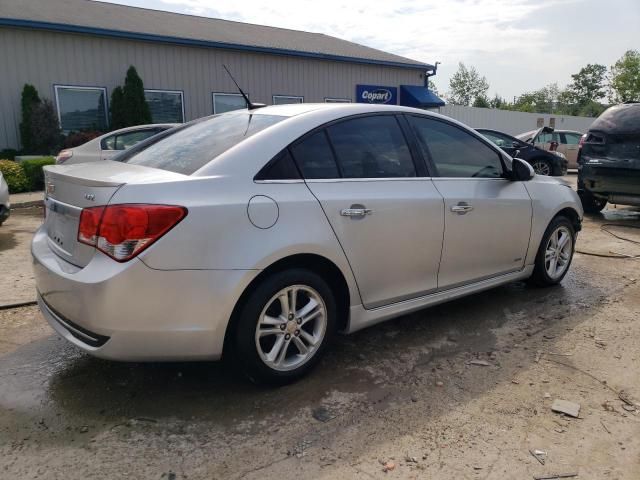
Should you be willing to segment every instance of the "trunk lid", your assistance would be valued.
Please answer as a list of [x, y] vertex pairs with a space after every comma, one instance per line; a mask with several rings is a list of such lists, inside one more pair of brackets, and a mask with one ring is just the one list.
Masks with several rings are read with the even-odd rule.
[[184, 175], [158, 169], [112, 161], [95, 162], [67, 165], [48, 166], [44, 168], [45, 174], [45, 204], [46, 214], [44, 225], [50, 248], [63, 259], [79, 267], [87, 265], [95, 253], [95, 248], [78, 242], [77, 238], [80, 215], [83, 208], [107, 205], [117, 190], [126, 184], [156, 183], [188, 178]]

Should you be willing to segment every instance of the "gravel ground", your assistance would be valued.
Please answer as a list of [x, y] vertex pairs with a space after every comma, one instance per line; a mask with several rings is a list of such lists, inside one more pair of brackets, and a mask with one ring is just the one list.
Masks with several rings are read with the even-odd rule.
[[[522, 479], [553, 473], [578, 473], [578, 479], [640, 479], [640, 362], [637, 340], [640, 336], [640, 260], [607, 258], [576, 254], [570, 273], [559, 288], [535, 289], [516, 283], [393, 320], [353, 335], [339, 338], [316, 371], [295, 385], [275, 389], [258, 388], [245, 382], [222, 363], [140, 364], [107, 362], [89, 357], [53, 335], [34, 306], [0, 312], [0, 478], [89, 479], [151, 478], [166, 479], [256, 478], [281, 480], [299, 478], [355, 478]], [[577, 249], [597, 253], [640, 254], [640, 246], [613, 238], [599, 229], [605, 223], [640, 226], [640, 210], [610, 207], [603, 215], [587, 218]], [[38, 212], [11, 217], [12, 240], [7, 242], [0, 228], [0, 265], [9, 259], [15, 266], [2, 275], [2, 286], [20, 285], [27, 277], [28, 234], [41, 219]], [[550, 411], [555, 398], [580, 403], [579, 419]], [[615, 229], [617, 233], [640, 240], [640, 232]], [[544, 466], [529, 450], [545, 451]]]

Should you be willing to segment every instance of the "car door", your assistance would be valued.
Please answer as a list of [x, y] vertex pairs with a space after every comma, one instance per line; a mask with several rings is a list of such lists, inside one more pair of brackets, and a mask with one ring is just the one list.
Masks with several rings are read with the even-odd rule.
[[430, 178], [426, 177], [426, 167], [413, 158], [399, 119], [394, 115], [368, 115], [342, 120], [310, 134], [291, 146], [290, 150], [304, 177], [309, 188], [320, 203], [351, 265], [365, 308], [372, 308], [423, 295], [436, 290], [444, 223], [443, 200]]
[[578, 133], [566, 132], [560, 132], [560, 140], [561, 144], [564, 148], [564, 154], [568, 162], [568, 168], [577, 169], [578, 167], [577, 160], [579, 148], [579, 144], [581, 136], [582, 135]]
[[437, 173], [433, 178], [433, 183], [444, 198], [445, 229], [442, 254], [438, 278], [438, 289], [446, 289], [519, 270], [523, 268], [530, 238], [532, 211], [531, 199], [523, 183], [505, 179], [502, 155], [487, 143], [463, 128], [443, 120], [420, 116], [410, 116], [409, 120], [418, 138], [419, 143]]

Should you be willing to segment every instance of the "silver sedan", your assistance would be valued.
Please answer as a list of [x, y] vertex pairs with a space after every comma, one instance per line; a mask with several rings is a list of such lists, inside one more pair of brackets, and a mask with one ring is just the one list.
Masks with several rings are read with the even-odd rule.
[[559, 284], [569, 269], [583, 213], [577, 193], [552, 177], [536, 176], [528, 164], [510, 157], [468, 127], [445, 117], [412, 108], [368, 105], [328, 105], [298, 104], [231, 112], [194, 121], [159, 139], [143, 142], [116, 161], [46, 167], [46, 221], [35, 235], [32, 247], [40, 308], [53, 328], [64, 338], [93, 355], [116, 360], [205, 360], [231, 356], [254, 381], [283, 383], [300, 377], [317, 363], [335, 332], [351, 333], [390, 318], [513, 281], [526, 280], [537, 285]]

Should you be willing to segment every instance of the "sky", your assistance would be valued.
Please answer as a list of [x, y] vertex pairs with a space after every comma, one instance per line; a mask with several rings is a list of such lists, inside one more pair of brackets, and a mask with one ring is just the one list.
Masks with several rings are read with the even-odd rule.
[[515, 96], [556, 82], [561, 88], [571, 82], [571, 75], [590, 62], [610, 66], [629, 49], [640, 49], [640, 0], [493, 0], [315, 0], [271, 0], [267, 2], [254, 0], [107, 0], [115, 3], [286, 28], [323, 33], [428, 63], [441, 62], [434, 81], [440, 93], [447, 93], [450, 76], [457, 70], [459, 61], [474, 67], [490, 82], [489, 97], [498, 94], [510, 100]]

